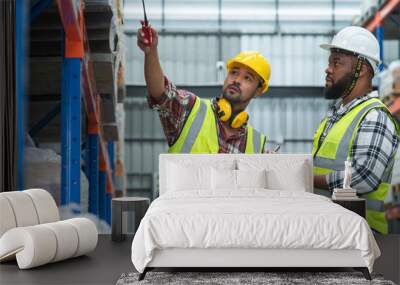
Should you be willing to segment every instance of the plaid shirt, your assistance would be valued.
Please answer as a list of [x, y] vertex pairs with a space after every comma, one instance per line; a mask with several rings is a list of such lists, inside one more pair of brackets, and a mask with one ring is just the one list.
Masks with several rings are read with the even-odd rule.
[[[366, 193], [375, 190], [381, 182], [384, 172], [388, 165], [392, 165], [399, 143], [399, 138], [397, 135], [395, 125], [384, 110], [380, 109], [374, 109], [369, 111], [360, 124], [353, 144], [350, 153], [350, 159], [352, 163], [352, 179], [351, 186], [359, 193]], [[340, 101], [333, 106], [328, 112], [328, 120], [324, 131], [321, 137], [321, 141], [324, 140], [329, 131], [335, 123], [357, 105], [371, 98], [378, 97], [378, 93], [375, 91], [367, 95], [356, 98], [345, 106], [342, 105]], [[330, 173], [326, 177], [330, 190], [343, 187], [344, 171], [338, 171]]]
[[[158, 111], [161, 123], [169, 146], [171, 146], [176, 142], [193, 107], [196, 100], [201, 99], [189, 91], [178, 89], [176, 87], [172, 82], [165, 78], [165, 91], [161, 98], [157, 101], [148, 95], [148, 103], [151, 108]], [[219, 147], [219, 153], [245, 153], [247, 134], [247, 129], [243, 126], [237, 129], [236, 130], [233, 135], [228, 135], [222, 125], [221, 120], [217, 120], [217, 127]], [[213, 109], [215, 110], [216, 103], [214, 99], [212, 102]]]

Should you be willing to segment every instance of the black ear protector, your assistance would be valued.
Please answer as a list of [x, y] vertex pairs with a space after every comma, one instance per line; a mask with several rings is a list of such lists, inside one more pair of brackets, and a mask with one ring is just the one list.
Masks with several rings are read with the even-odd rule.
[[236, 114], [232, 114], [232, 107], [229, 101], [224, 98], [217, 98], [217, 112], [219, 119], [223, 122], [228, 122], [231, 127], [235, 129], [239, 128], [245, 124], [246, 124], [249, 118], [249, 115], [244, 111], [240, 111], [240, 112]]

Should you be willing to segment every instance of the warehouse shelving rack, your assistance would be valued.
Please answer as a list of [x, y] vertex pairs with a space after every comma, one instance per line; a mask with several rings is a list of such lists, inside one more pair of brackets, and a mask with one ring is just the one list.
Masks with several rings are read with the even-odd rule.
[[[24, 138], [26, 131], [28, 117], [26, 112], [28, 103], [26, 92], [27, 88], [26, 84], [28, 75], [28, 61], [27, 52], [29, 45], [28, 28], [32, 19], [39, 17], [42, 12], [52, 4], [56, 2], [64, 31], [64, 54], [62, 58], [61, 91], [61, 102], [58, 108], [61, 112], [61, 205], [75, 203], [80, 204], [80, 169], [82, 152], [81, 145], [81, 134], [82, 126], [81, 109], [85, 108], [87, 126], [86, 149], [86, 172], [89, 182], [89, 211], [110, 223], [111, 211], [111, 199], [114, 194], [113, 176], [114, 162], [114, 142], [105, 140], [100, 124], [100, 95], [96, 90], [88, 38], [86, 33], [83, 9], [83, 0], [39, 0], [33, 6], [29, 8], [30, 1], [22, 0], [16, 0], [16, 70], [18, 161], [18, 179], [17, 186], [19, 190], [24, 189], [23, 172]], [[57, 109], [45, 115], [36, 128], [42, 128], [57, 113]]]
[[[400, 0], [387, 0], [385, 1], [381, 1], [381, 5], [372, 14], [368, 15], [362, 15], [361, 21], [361, 25], [368, 29], [370, 32], [375, 32], [381, 48], [381, 53], [380, 56], [382, 61], [384, 53], [383, 44], [383, 39], [400, 39]], [[396, 114], [400, 112], [400, 98], [397, 98], [395, 102], [389, 107], [390, 113]], [[381, 65], [381, 70], [383, 67]]]

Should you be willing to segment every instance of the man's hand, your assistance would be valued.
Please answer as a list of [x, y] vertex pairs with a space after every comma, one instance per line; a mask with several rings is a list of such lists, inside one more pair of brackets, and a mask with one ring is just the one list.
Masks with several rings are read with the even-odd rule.
[[400, 205], [395, 205], [385, 211], [386, 217], [389, 220], [400, 219]]
[[[147, 55], [151, 53], [152, 51], [157, 49], [158, 41], [158, 36], [157, 31], [150, 26], [149, 27], [150, 31], [151, 30], [152, 41], [150, 46], [149, 43], [147, 39], [146, 40], [145, 35], [142, 28], [138, 29], [137, 36], [137, 44], [140, 49]], [[141, 21], [142, 23], [143, 25], [143, 21]]]
[[149, 96], [156, 100], [160, 99], [164, 93], [165, 88], [164, 83], [164, 76], [158, 56], [157, 48], [158, 42], [158, 35], [156, 30], [150, 26], [147, 28], [151, 30], [152, 40], [150, 45], [149, 41], [145, 38], [145, 34], [143, 28], [139, 29], [137, 33], [137, 44], [139, 48], [143, 51], [145, 55], [144, 64], [144, 71], [145, 79]]
[[318, 176], [314, 176], [314, 187], [317, 188], [327, 190], [329, 190], [329, 188], [328, 184], [326, 180], [326, 176], [324, 175], [316, 175]]

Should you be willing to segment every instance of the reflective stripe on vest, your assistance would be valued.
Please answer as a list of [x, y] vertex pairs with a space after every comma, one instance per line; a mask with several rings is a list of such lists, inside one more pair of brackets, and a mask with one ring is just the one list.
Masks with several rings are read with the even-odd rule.
[[381, 105], [379, 102], [373, 102], [360, 110], [350, 125], [346, 130], [344, 135], [341, 140], [337, 148], [337, 153], [336, 151], [335, 159], [331, 159], [318, 156], [315, 156], [314, 161], [314, 166], [321, 168], [324, 168], [332, 170], [339, 171], [344, 169], [344, 163], [348, 158], [349, 150], [349, 146], [352, 141], [353, 135], [358, 125], [361, 118], [365, 116], [366, 112]]
[[247, 128], [247, 132], [246, 147], [245, 153], [249, 154], [254, 153], [263, 153], [263, 148], [265, 140], [265, 136], [260, 133], [256, 130], [252, 128], [248, 123], [246, 127]]
[[262, 152], [260, 151], [261, 139], [261, 135], [257, 130], [253, 129], [253, 150], [256, 150], [253, 152]]
[[200, 131], [206, 116], [207, 107], [206, 103], [202, 100], [200, 100], [200, 106], [197, 114], [189, 130], [189, 132], [183, 144], [181, 151], [183, 153], [190, 153], [191, 150]]
[[[349, 154], [355, 138], [359, 124], [365, 116], [371, 109], [380, 108], [387, 110], [386, 106], [378, 99], [371, 98], [352, 109], [346, 114], [330, 129], [323, 142], [319, 145], [319, 141], [328, 120], [324, 119], [317, 130], [313, 145], [314, 165], [314, 175], [327, 174], [336, 171], [344, 171], [344, 162], [349, 158]], [[368, 222], [371, 227], [380, 232], [386, 234], [388, 231], [388, 226], [384, 212], [384, 201], [390, 187], [390, 182], [393, 165], [388, 165], [382, 177], [381, 182], [376, 190], [366, 193], [359, 193], [362, 197], [366, 199], [366, 217]], [[397, 134], [399, 134], [399, 129], [397, 124], [388, 112], [388, 114], [396, 127]]]
[[375, 211], [380, 212], [384, 211], [384, 201], [376, 200], [367, 199], [366, 202], [366, 207], [367, 209]]
[[[170, 147], [169, 152], [172, 153], [217, 153], [219, 149], [218, 140], [218, 135], [216, 129], [217, 125], [215, 115], [209, 100], [204, 100], [197, 98], [195, 103], [181, 133], [175, 143]], [[262, 152], [262, 149], [265, 138], [266, 137], [255, 130], [249, 125], [247, 125], [246, 153], [253, 153], [257, 150], [256, 152]]]

